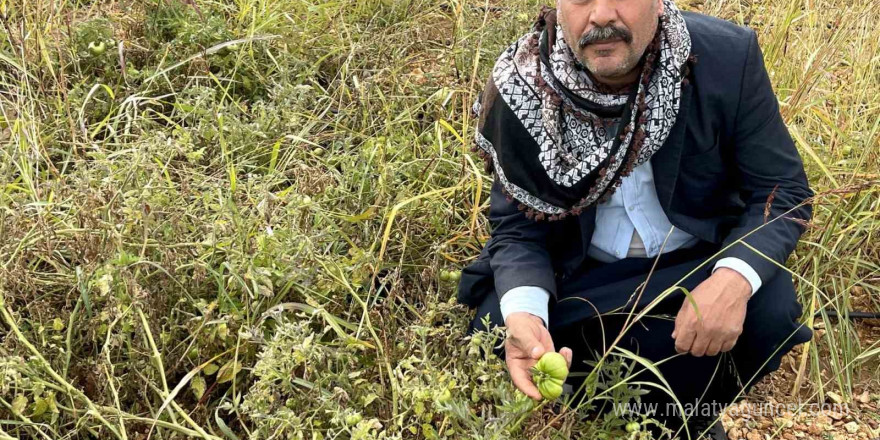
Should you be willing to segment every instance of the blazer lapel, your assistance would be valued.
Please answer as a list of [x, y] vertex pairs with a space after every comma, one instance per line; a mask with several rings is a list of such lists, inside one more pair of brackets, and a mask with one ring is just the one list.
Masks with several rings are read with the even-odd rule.
[[651, 157], [651, 161], [657, 195], [663, 210], [668, 212], [679, 170], [680, 160], [688, 114], [691, 105], [692, 85], [682, 86], [679, 110], [676, 120], [666, 141]]
[[597, 208], [595, 203], [586, 210], [582, 212], [578, 217], [580, 224], [582, 248], [581, 258], [577, 265], [579, 267], [587, 256], [587, 252], [591, 242], [592, 235], [595, 229], [595, 222], [597, 214]]

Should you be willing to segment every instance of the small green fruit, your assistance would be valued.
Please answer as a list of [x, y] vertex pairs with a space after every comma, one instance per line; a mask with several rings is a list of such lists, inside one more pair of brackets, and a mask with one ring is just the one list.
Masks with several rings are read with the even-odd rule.
[[568, 374], [568, 367], [565, 358], [557, 352], [546, 352], [533, 368], [533, 379], [541, 394], [545, 399], [550, 400], [556, 399], [562, 394], [563, 384]]
[[461, 277], [461, 272], [459, 271], [451, 271], [450, 274], [450, 280], [453, 281], [459, 281]]
[[441, 270], [440, 275], [440, 279], [443, 281], [449, 281], [451, 276], [450, 272], [446, 270]]
[[350, 426], [354, 426], [358, 424], [362, 419], [361, 415], [357, 413], [352, 413], [354, 414], [350, 414], [345, 417], [345, 421], [346, 425]]
[[640, 430], [640, 426], [639, 422], [630, 422], [625, 425], [625, 428], [626, 432], [631, 433], [637, 432]]
[[104, 53], [106, 49], [106, 45], [104, 41], [97, 43], [93, 41], [88, 44], [88, 49], [91, 54], [96, 56], [100, 55]]

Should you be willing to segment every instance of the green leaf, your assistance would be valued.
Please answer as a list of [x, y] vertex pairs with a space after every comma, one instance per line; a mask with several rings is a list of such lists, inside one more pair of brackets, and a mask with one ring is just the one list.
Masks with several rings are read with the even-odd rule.
[[237, 373], [241, 371], [242, 367], [240, 363], [234, 360], [230, 360], [230, 361], [223, 365], [219, 370], [217, 379], [218, 383], [223, 383], [231, 381]]
[[363, 406], [367, 406], [374, 401], [380, 397], [376, 394], [374, 393], [370, 393], [364, 397], [363, 402]]
[[280, 148], [283, 138], [277, 141], [273, 146], [271, 152], [270, 162], [269, 166], [269, 170], [273, 172], [276, 171], [276, 166]]
[[201, 399], [204, 394], [206, 390], [206, 380], [200, 375], [196, 375], [198, 376], [193, 377], [190, 383], [191, 390], [197, 399]]
[[31, 417], [37, 417], [45, 413], [49, 407], [49, 404], [46, 399], [42, 398], [37, 398], [35, 402], [33, 414], [31, 414]]
[[203, 372], [207, 375], [212, 375], [218, 371], [219, 367], [215, 364], [214, 363], [210, 363], [203, 368]]
[[27, 405], [28, 401], [27, 397], [23, 395], [19, 394], [13, 399], [12, 404], [12, 412], [17, 415], [21, 415]]
[[219, 415], [219, 408], [217, 408], [214, 415], [215, 421], [218, 427], [223, 434], [230, 440], [239, 440], [239, 439], [222, 419]]

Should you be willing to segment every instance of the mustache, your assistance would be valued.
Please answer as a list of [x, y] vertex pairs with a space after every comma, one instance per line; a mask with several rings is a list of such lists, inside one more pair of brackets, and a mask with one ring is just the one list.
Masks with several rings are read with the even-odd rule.
[[626, 29], [611, 25], [603, 27], [595, 27], [581, 37], [578, 42], [579, 49], [582, 49], [591, 44], [608, 40], [620, 39], [627, 43], [631, 43], [633, 38], [631, 32]]

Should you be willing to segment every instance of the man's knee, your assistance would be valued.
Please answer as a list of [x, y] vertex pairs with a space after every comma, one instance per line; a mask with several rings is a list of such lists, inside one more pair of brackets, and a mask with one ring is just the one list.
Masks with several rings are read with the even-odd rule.
[[743, 379], [755, 383], [764, 375], [778, 369], [782, 357], [797, 345], [812, 339], [812, 330], [799, 322], [803, 308], [798, 301], [790, 273], [781, 269], [774, 276], [763, 285], [749, 301], [748, 310], [739, 342], [735, 348], [736, 354], [737, 366], [741, 373], [745, 373]]
[[744, 327], [744, 331], [748, 337], [764, 339], [768, 338], [775, 343], [779, 338], [788, 337], [798, 326], [798, 322], [803, 310], [798, 300], [791, 276], [787, 271], [780, 270], [757, 291], [749, 301]]

